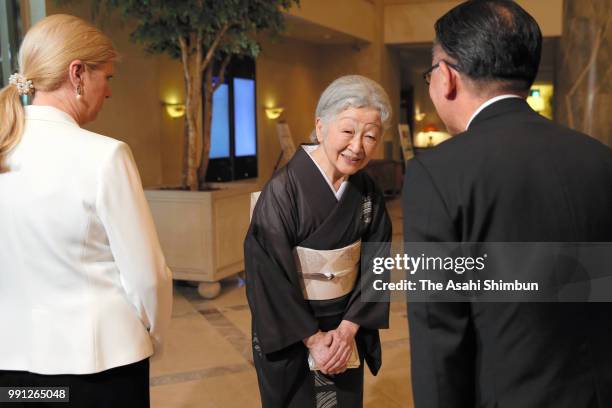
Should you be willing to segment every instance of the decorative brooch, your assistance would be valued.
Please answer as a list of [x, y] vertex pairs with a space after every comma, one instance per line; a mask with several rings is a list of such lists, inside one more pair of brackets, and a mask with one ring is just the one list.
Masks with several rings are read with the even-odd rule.
[[370, 223], [372, 219], [372, 196], [370, 195], [366, 195], [362, 200], [362, 219], [364, 223], [366, 225]]
[[28, 95], [33, 92], [34, 88], [32, 81], [27, 79], [22, 75], [18, 73], [14, 73], [9, 78], [9, 83], [16, 86], [20, 95]]

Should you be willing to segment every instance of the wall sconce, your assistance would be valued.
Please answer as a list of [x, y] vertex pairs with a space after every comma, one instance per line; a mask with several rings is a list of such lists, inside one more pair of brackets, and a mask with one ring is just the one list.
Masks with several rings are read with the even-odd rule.
[[539, 89], [537, 88], [532, 88], [529, 93], [529, 95], [527, 99], [528, 104], [537, 112], [541, 112], [544, 108], [544, 100]]
[[273, 120], [279, 118], [282, 113], [283, 113], [284, 109], [285, 108], [280, 107], [276, 107], [274, 108], [265, 108], [265, 110], [267, 118]]
[[419, 122], [423, 120], [425, 118], [426, 114], [425, 112], [421, 112], [420, 109], [421, 108], [417, 106], [415, 109], [414, 117], [417, 122]]
[[551, 120], [553, 119], [553, 111], [552, 102], [554, 91], [552, 83], [540, 82], [534, 84], [530, 90], [527, 98], [527, 102], [532, 108], [535, 111]]
[[424, 127], [423, 131], [417, 133], [414, 138], [414, 147], [419, 148], [428, 148], [433, 147], [450, 138], [451, 137], [448, 133], [443, 131], [439, 131], [435, 125], [430, 124]]
[[179, 118], [185, 115], [185, 104], [181, 103], [170, 103], [164, 102], [161, 104], [163, 104], [167, 113], [171, 118], [176, 119], [174, 118]]

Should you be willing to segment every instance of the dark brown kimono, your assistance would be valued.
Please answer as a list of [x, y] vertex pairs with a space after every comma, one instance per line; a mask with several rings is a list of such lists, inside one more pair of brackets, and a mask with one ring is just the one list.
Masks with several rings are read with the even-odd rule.
[[[326, 406], [362, 407], [363, 379], [363, 363], [359, 369], [350, 369], [339, 375], [330, 378], [310, 371], [307, 363], [308, 351], [301, 340], [316, 333], [320, 329], [324, 331], [335, 329], [342, 320], [348, 320], [360, 325], [356, 341], [361, 360], [366, 362], [375, 376], [381, 365], [381, 350], [378, 329], [388, 328], [389, 306], [388, 302], [365, 302], [361, 300], [362, 288], [372, 288], [370, 281], [381, 278], [369, 272], [373, 256], [386, 256], [391, 238], [391, 223], [387, 214], [383, 195], [365, 173], [360, 171], [348, 178], [348, 185], [339, 201], [314, 162], [303, 149], [299, 149], [292, 160], [272, 177], [260, 195], [245, 242], [245, 259], [248, 301], [252, 312], [253, 352], [263, 406], [281, 408]], [[353, 291], [341, 298], [319, 301], [304, 300], [292, 250], [297, 246], [321, 250], [342, 248], [357, 241], [382, 243], [374, 254], [365, 255], [362, 250], [361, 268]]]

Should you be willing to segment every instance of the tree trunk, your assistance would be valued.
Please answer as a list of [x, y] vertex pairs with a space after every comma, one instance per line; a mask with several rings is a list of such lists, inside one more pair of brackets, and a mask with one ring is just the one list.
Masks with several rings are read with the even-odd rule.
[[184, 132], [183, 137], [183, 155], [182, 159], [181, 182], [181, 189], [187, 189], [188, 187], [187, 177], [188, 171], [188, 164], [189, 146], [189, 142], [188, 127], [185, 120], [183, 128]]
[[[186, 101], [186, 110], [187, 144], [188, 151], [187, 154], [187, 174], [186, 179], [188, 188], [193, 191], [199, 190], [198, 173], [198, 169], [200, 165], [200, 152], [202, 141], [201, 100], [202, 92], [201, 94], [202, 75], [194, 68], [192, 78], [188, 85], [188, 89]], [[189, 58], [190, 62], [193, 62], [193, 58]]]
[[198, 176], [201, 190], [206, 188], [206, 174], [209, 162], [211, 141], [212, 119], [213, 95], [214, 91], [212, 81], [213, 64], [209, 64], [209, 66], [205, 69], [204, 82], [205, 80], [204, 89], [203, 123], [202, 126], [202, 141], [201, 160], [198, 172]]
[[203, 135], [202, 146], [201, 163], [198, 171], [201, 189], [206, 189], [206, 175], [209, 163], [210, 156], [213, 106], [213, 96], [215, 91], [224, 83], [226, 70], [231, 59], [231, 55], [227, 55], [224, 59], [219, 69], [217, 81], [213, 85], [213, 72], [214, 66], [212, 62], [206, 67], [204, 80], [205, 82], [204, 91], [205, 99], [203, 111], [204, 122], [203, 125]]
[[[212, 83], [213, 62], [215, 51], [224, 35], [230, 26], [227, 24], [218, 32], [212, 44], [204, 57], [202, 45], [202, 32], [190, 33], [189, 38], [177, 37], [181, 51], [187, 95], [186, 96], [186, 128], [187, 140], [186, 144], [187, 154], [185, 158], [186, 162], [186, 184], [190, 190], [195, 191], [201, 186], [205, 187], [205, 177], [209, 160], [211, 127], [212, 121], [212, 96], [215, 88]], [[203, 114], [202, 109], [202, 88], [203, 74], [206, 81], [205, 85], [206, 107], [207, 111]], [[229, 56], [224, 63], [221, 71], [223, 72], [229, 61]], [[195, 53], [192, 52], [192, 48], [195, 44]]]
[[187, 138], [187, 144], [188, 150], [186, 159], [187, 161], [187, 187], [193, 191], [198, 189], [197, 174], [197, 159], [196, 148], [198, 131], [197, 127], [196, 112], [197, 112], [196, 107], [195, 96], [193, 90], [193, 79], [189, 85], [190, 89], [186, 101], [186, 116]]

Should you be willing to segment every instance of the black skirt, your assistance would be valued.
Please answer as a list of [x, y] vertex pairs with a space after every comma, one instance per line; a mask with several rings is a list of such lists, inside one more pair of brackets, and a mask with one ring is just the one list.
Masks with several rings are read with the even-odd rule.
[[0, 407], [15, 408], [21, 407], [26, 408], [42, 407], [49, 408], [111, 408], [124, 406], [134, 408], [149, 408], [150, 404], [149, 391], [149, 359], [123, 366], [114, 368], [93, 374], [77, 375], [44, 375], [21, 371], [6, 371], [0, 370], [0, 387], [69, 387], [69, 402], [0, 402]]

